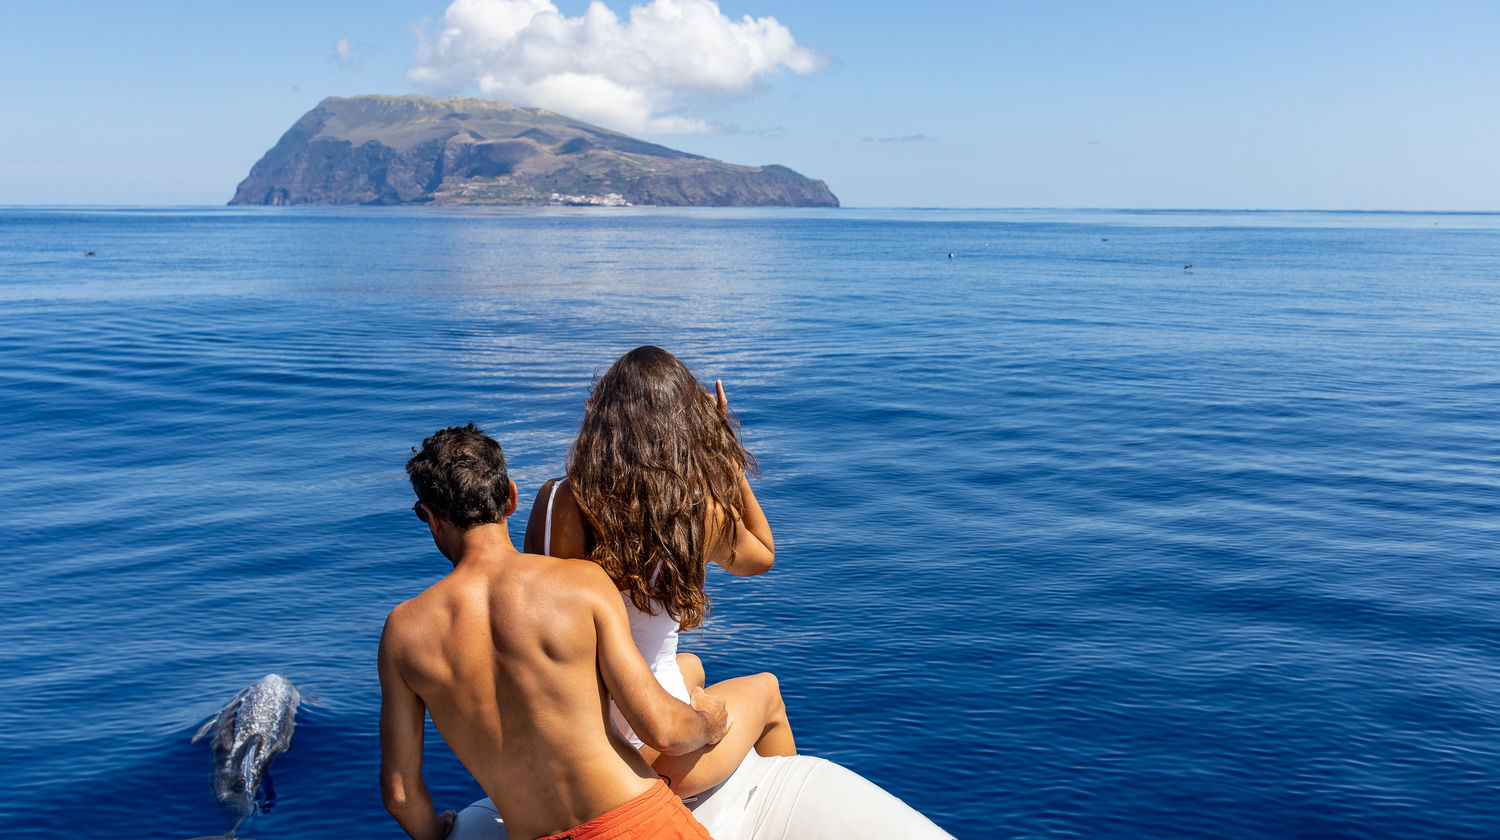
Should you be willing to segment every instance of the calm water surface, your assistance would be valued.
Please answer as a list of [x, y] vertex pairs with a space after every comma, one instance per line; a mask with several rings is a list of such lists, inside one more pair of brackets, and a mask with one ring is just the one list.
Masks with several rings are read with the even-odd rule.
[[[1500, 830], [1500, 303], [1500, 215], [968, 211], [0, 210], [0, 472], [10, 513], [0, 539], [0, 833], [7, 837], [185, 837], [225, 830], [208, 788], [208, 750], [188, 737], [243, 684], [279, 670], [320, 703], [304, 708], [292, 749], [274, 764], [279, 803], [245, 832], [266, 839], [404, 835], [379, 805], [374, 649], [385, 613], [447, 569], [414, 516], [402, 466], [411, 446], [438, 427], [474, 420], [504, 443], [527, 510], [536, 485], [559, 472], [592, 376], [633, 345], [658, 343], [681, 355], [706, 382], [722, 377], [765, 474], [758, 488], [777, 533], [778, 566], [760, 579], [711, 575], [712, 623], [684, 640], [716, 678], [769, 669], [780, 675], [801, 747], [865, 773], [964, 838], [1491, 838]], [[425, 772], [439, 807], [461, 806], [480, 794], [433, 733]]]

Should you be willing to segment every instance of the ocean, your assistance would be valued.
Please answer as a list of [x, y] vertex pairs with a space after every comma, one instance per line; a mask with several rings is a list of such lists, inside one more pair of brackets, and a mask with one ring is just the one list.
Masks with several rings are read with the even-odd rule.
[[[706, 384], [721, 378], [763, 472], [756, 488], [776, 533], [777, 566], [759, 579], [710, 573], [711, 622], [683, 639], [715, 679], [767, 670], [779, 675], [800, 748], [863, 773], [964, 838], [1498, 838], [1500, 823], [1500, 215], [1300, 212], [872, 210], [0, 208], [0, 475], [9, 514], [0, 538], [0, 836], [182, 838], [227, 830], [209, 789], [209, 749], [189, 736], [237, 690], [270, 671], [284, 674], [309, 696], [290, 750], [275, 761], [276, 806], [241, 831], [256, 838], [404, 837], [379, 803], [375, 647], [385, 615], [448, 569], [412, 512], [404, 459], [434, 429], [473, 421], [502, 441], [522, 497], [512, 533], [518, 542], [537, 485], [560, 472], [592, 378], [630, 347], [655, 343], [680, 355]], [[482, 794], [430, 731], [424, 773], [439, 808], [460, 807]]]

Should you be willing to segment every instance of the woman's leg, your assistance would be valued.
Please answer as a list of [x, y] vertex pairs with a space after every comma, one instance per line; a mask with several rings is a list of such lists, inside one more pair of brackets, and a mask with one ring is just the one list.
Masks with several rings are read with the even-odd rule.
[[686, 686], [690, 691], [693, 687], [704, 688], [706, 679], [705, 669], [698, 656], [688, 653], [677, 653], [676, 661], [685, 681]]
[[691, 796], [722, 782], [736, 769], [752, 748], [762, 755], [795, 755], [796, 747], [776, 677], [769, 672], [722, 681], [705, 690], [724, 698], [734, 722], [725, 738], [716, 744], [685, 755], [675, 756], [660, 755], [646, 747], [641, 750], [656, 771], [669, 781], [672, 790], [680, 796]]
[[756, 740], [754, 747], [757, 753], [763, 756], [792, 756], [797, 752], [784, 701], [780, 691], [779, 682], [775, 675], [768, 672], [752, 676], [769, 685], [765, 690], [772, 704], [766, 713], [766, 723], [762, 730], [761, 737]]

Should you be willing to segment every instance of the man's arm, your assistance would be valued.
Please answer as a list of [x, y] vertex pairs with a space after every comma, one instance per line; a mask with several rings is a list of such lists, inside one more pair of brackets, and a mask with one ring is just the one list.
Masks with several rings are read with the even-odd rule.
[[421, 769], [426, 708], [420, 697], [406, 684], [395, 663], [397, 643], [393, 639], [394, 612], [383, 632], [378, 655], [379, 677], [382, 691], [379, 727], [381, 746], [381, 781], [382, 799], [387, 810], [414, 840], [442, 840], [452, 828], [454, 812], [449, 811], [440, 816], [434, 813], [431, 799], [422, 778]]
[[588, 591], [593, 595], [599, 669], [609, 693], [631, 727], [645, 744], [666, 755], [682, 755], [722, 739], [732, 723], [722, 698], [696, 691], [691, 707], [675, 698], [662, 687], [638, 651], [630, 634], [628, 617], [621, 599], [607, 575], [595, 565], [589, 563], [586, 572]]

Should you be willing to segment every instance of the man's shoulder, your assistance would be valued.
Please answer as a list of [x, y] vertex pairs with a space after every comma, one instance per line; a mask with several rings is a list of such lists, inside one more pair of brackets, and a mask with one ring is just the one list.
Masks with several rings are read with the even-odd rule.
[[451, 582], [448, 577], [444, 577], [421, 592], [393, 607], [388, 614], [385, 627], [385, 635], [393, 641], [399, 641], [403, 636], [419, 630], [431, 617], [433, 611], [439, 607], [444, 597], [442, 591], [451, 587]]
[[587, 560], [561, 558], [536, 554], [522, 554], [522, 558], [530, 565], [533, 574], [568, 591], [584, 597], [597, 596], [601, 593], [614, 593], [614, 588], [608, 576], [597, 564]]
[[387, 625], [404, 623], [422, 611], [421, 601], [425, 591], [394, 606], [388, 613]]
[[420, 623], [423, 612], [422, 597], [425, 592], [394, 606], [388, 614], [385, 624], [384, 636], [391, 641], [399, 641], [415, 625]]
[[587, 560], [564, 558], [532, 553], [521, 554], [522, 559], [533, 569], [534, 573], [551, 577], [576, 580], [582, 583], [589, 583], [601, 578], [607, 582], [609, 578], [596, 563]]
[[419, 608], [413, 606], [414, 598], [396, 605], [388, 614], [381, 635], [379, 647], [379, 656], [383, 669], [388, 662], [393, 665], [406, 659], [414, 642], [414, 635], [420, 622], [418, 618]]

